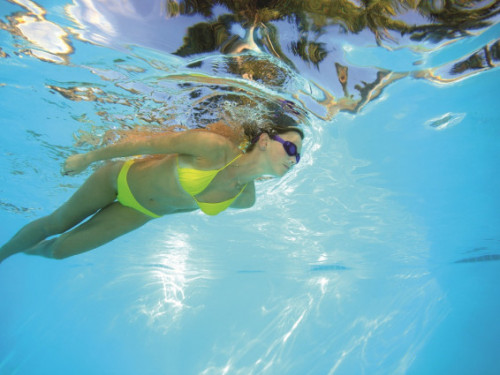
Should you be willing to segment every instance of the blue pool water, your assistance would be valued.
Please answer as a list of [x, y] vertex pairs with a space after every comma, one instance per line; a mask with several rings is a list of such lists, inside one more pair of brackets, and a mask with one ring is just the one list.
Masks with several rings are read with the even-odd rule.
[[[199, 14], [168, 16], [164, 1], [0, 1], [0, 120], [3, 132], [0, 142], [0, 242], [6, 242], [23, 224], [52, 211], [68, 198], [91, 172], [74, 177], [62, 177], [59, 170], [66, 156], [98, 146], [108, 131], [129, 129], [136, 125], [152, 127], [204, 124], [222, 117], [229, 122], [248, 116], [258, 116], [258, 103], [288, 99], [304, 114], [306, 140], [301, 163], [283, 179], [258, 182], [256, 207], [209, 217], [198, 212], [161, 218], [96, 250], [60, 262], [17, 254], [0, 265], [0, 374], [485, 374], [498, 374], [500, 349], [499, 297], [500, 265], [500, 179], [498, 172], [500, 129], [498, 59], [489, 66], [455, 75], [449, 73], [453, 65], [499, 40], [498, 18], [468, 36], [440, 42], [387, 41], [377, 44], [371, 33], [345, 34], [332, 27], [318, 37], [329, 53], [317, 68], [284, 47], [301, 34], [293, 23], [283, 20], [270, 22], [278, 29], [285, 58], [271, 55], [267, 46], [235, 56], [217, 50], [184, 56], [175, 53], [182, 44], [188, 27], [207, 20]], [[350, 68], [346, 96], [335, 71], [335, 61]], [[238, 105], [227, 96], [221, 101], [209, 101], [229, 92], [251, 106]], [[234, 22], [230, 31], [244, 40], [246, 29]], [[222, 5], [215, 8], [212, 20], [227, 12]], [[378, 83], [361, 94], [363, 83]], [[255, 34], [265, 40], [265, 28]]]

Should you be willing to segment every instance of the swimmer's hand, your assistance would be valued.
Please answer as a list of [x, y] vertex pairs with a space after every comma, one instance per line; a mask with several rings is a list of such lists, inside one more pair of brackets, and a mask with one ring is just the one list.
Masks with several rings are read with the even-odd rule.
[[61, 172], [64, 175], [75, 175], [80, 173], [86, 169], [91, 163], [91, 159], [90, 161], [86, 154], [76, 154], [68, 157], [65, 162]]

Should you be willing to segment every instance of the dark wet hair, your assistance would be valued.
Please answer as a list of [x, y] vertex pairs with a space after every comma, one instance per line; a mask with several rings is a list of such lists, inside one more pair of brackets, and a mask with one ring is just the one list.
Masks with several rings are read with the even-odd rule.
[[267, 102], [264, 109], [261, 120], [257, 121], [248, 120], [243, 122], [241, 125], [244, 131], [244, 134], [247, 141], [245, 152], [249, 152], [254, 148], [259, 136], [264, 133], [268, 134], [271, 137], [278, 134], [282, 134], [293, 131], [297, 133], [304, 140], [304, 133], [297, 123], [299, 123], [298, 119], [303, 118], [297, 106], [291, 101], [282, 99], [274, 102]]
[[299, 135], [302, 140], [304, 139], [304, 134], [303, 130], [296, 126], [288, 126], [276, 125], [272, 126], [259, 128], [257, 127], [250, 129], [245, 128], [245, 134], [248, 138], [250, 142], [249, 143], [244, 152], [249, 152], [253, 150], [261, 134], [266, 133], [271, 137], [275, 135], [282, 134], [290, 132], [295, 132]]

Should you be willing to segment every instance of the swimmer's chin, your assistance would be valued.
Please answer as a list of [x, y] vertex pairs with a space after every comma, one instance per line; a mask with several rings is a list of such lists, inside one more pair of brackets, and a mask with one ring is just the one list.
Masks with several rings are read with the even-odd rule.
[[285, 175], [291, 170], [291, 166], [287, 164], [282, 164], [282, 168], [280, 168], [280, 170], [278, 174], [279, 177], [281, 177]]

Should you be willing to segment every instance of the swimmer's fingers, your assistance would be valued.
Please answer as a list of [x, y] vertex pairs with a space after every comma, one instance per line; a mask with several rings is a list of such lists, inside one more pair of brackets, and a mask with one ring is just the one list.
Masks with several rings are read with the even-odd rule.
[[87, 159], [85, 154], [75, 154], [67, 158], [62, 168], [61, 174], [66, 175], [75, 175], [85, 170], [90, 164]]

